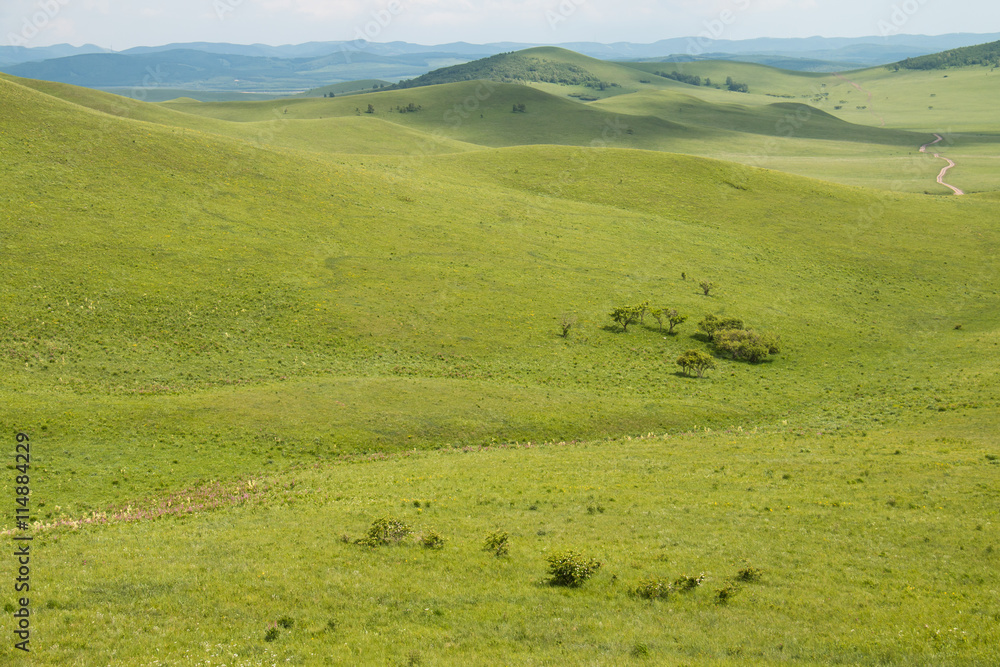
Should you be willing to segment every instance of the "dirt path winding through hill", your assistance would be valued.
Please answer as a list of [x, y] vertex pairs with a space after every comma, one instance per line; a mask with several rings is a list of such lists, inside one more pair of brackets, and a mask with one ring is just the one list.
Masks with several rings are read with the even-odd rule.
[[[964, 191], [947, 183], [943, 180], [948, 170], [956, 166], [954, 162], [948, 158], [943, 157], [938, 153], [934, 153], [934, 158], [943, 159], [949, 164], [942, 168], [937, 178], [937, 182], [942, 185], [951, 189], [957, 195], [965, 195]], [[919, 151], [924, 153], [928, 147], [943, 141], [943, 137], [939, 134], [935, 133], [935, 141], [927, 143], [920, 147]]]
[[883, 117], [875, 112], [873, 102], [873, 93], [865, 89], [857, 83], [841, 75], [840, 73], [834, 72], [833, 76], [851, 85], [860, 92], [864, 93], [867, 97], [867, 107], [870, 114], [879, 120], [880, 127], [885, 127], [885, 122]]

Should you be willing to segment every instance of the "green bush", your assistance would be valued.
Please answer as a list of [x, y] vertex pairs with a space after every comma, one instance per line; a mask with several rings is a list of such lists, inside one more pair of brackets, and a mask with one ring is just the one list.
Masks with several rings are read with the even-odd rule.
[[696, 350], [687, 350], [676, 360], [676, 364], [680, 366], [689, 376], [694, 370], [699, 378], [703, 377], [705, 370], [716, 368], [715, 360], [709, 355], [703, 352]]
[[719, 330], [744, 329], [744, 322], [740, 319], [731, 317], [723, 318], [719, 318], [709, 313], [698, 325], [699, 329], [707, 336], [709, 340], [713, 340], [715, 332]]
[[712, 343], [717, 350], [728, 353], [736, 360], [744, 360], [754, 363], [765, 360], [769, 355], [779, 353], [778, 340], [769, 334], [763, 334], [753, 330], [735, 329], [717, 329], [712, 336]]
[[641, 642], [634, 644], [630, 652], [633, 657], [641, 658], [648, 657], [649, 653], [649, 649], [647, 644]]
[[678, 590], [686, 592], [693, 590], [701, 585], [707, 577], [703, 572], [697, 577], [693, 577], [685, 575], [675, 580], [673, 587]]
[[748, 564], [739, 571], [736, 577], [737, 580], [742, 582], [751, 583], [759, 582], [762, 578], [763, 574], [762, 570], [761, 570]]
[[573, 587], [579, 587], [601, 567], [601, 563], [597, 560], [584, 558], [580, 553], [572, 551], [565, 551], [546, 557], [549, 564], [550, 585]]
[[413, 532], [409, 525], [402, 521], [393, 517], [387, 516], [376, 519], [372, 524], [366, 536], [358, 540], [357, 543], [362, 545], [374, 547], [386, 545], [393, 543], [398, 543]]
[[637, 596], [647, 600], [660, 599], [667, 599], [668, 595], [673, 591], [673, 587], [667, 580], [656, 578], [650, 578], [640, 583], [634, 591]]
[[739, 590], [738, 586], [734, 584], [729, 584], [724, 587], [716, 591], [715, 602], [720, 605], [726, 605], [736, 594]]
[[494, 531], [487, 536], [484, 542], [483, 550], [492, 553], [495, 557], [499, 558], [507, 556], [509, 551], [509, 534], [505, 531]]
[[436, 531], [430, 530], [421, 537], [421, 543], [425, 548], [434, 549], [439, 549], [443, 548], [445, 541], [443, 537]]

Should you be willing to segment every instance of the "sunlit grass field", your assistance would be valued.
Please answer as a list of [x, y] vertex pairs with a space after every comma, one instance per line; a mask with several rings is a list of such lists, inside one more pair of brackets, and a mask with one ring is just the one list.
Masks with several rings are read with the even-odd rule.
[[[522, 444], [409, 453], [384, 459], [325, 462], [245, 484], [251, 498], [227, 509], [135, 522], [98, 522], [75, 531], [42, 531], [35, 546], [46, 558], [33, 664], [650, 664], [722, 665], [727, 664], [987, 665], [998, 660], [996, 440], [948, 436], [955, 424], [947, 421], [922, 430], [898, 429], [849, 438], [790, 427], [758, 433], [732, 430], [579, 443]], [[596, 574], [577, 590], [547, 585], [547, 556], [567, 548], [602, 562]], [[415, 533], [398, 544], [374, 548], [355, 544], [375, 518], [388, 515], [408, 523]], [[706, 576], [700, 587], [647, 601], [634, 593], [644, 581]], [[495, 530], [509, 533], [509, 554], [501, 558], [483, 550], [485, 538]], [[443, 548], [427, 549], [419, 541], [434, 531], [444, 538]], [[740, 582], [737, 575], [748, 567], [760, 572], [760, 580]]]

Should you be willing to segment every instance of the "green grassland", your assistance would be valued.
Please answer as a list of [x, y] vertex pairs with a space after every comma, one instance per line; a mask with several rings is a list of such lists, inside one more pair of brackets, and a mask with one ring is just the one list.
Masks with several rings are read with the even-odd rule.
[[[803, 107], [773, 107], [774, 98], [676, 84], [587, 104], [535, 87], [474, 81], [322, 99], [153, 105], [66, 86], [2, 77], [0, 285], [0, 423], [5, 434], [28, 431], [33, 441], [32, 500], [41, 528], [35, 624], [38, 664], [382, 664], [642, 664], [989, 664], [996, 661], [996, 468], [1000, 308], [996, 193], [927, 197], [940, 163], [915, 148], [931, 139], [925, 126], [850, 124], [823, 104], [799, 137], [768, 130]], [[723, 360], [702, 380], [682, 376], [673, 361], [686, 349], [708, 349], [694, 326], [706, 313], [735, 316], [781, 337], [781, 353], [762, 365]], [[441, 552], [410, 544], [371, 550], [349, 542], [386, 511], [447, 537]], [[544, 586], [545, 554], [569, 546], [605, 561], [597, 577], [577, 591]], [[647, 320], [623, 333], [611, 325], [611, 308], [644, 299], [691, 315], [672, 337]], [[628, 594], [643, 577], [701, 573], [710, 577], [700, 590], [651, 603]], [[216, 496], [217, 483], [249, 492], [221, 509], [143, 514], [137, 522], [113, 519], [135, 509]], [[968, 176], [989, 188], [988, 125], [943, 152], [968, 151]], [[723, 606], [713, 599], [746, 558], [765, 575]], [[739, 156], [783, 162], [816, 177], [831, 173], [848, 185], [737, 164]], [[498, 561], [479, 551], [486, 532], [509, 530], [512, 557]], [[667, 152], [688, 142], [731, 161]], [[267, 628], [285, 615], [295, 622], [268, 643]], [[578, 319], [568, 338], [557, 335], [563, 313]], [[697, 287], [700, 279], [719, 283], [710, 297]], [[866, 150], [880, 166], [857, 170]]]

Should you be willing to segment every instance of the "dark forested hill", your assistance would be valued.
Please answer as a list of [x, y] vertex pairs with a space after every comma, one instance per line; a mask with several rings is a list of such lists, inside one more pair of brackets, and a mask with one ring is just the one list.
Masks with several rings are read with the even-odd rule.
[[955, 49], [919, 57], [905, 59], [894, 65], [907, 69], [919, 69], [926, 70], [979, 65], [996, 67], [1000, 66], [1000, 40], [990, 43]]

